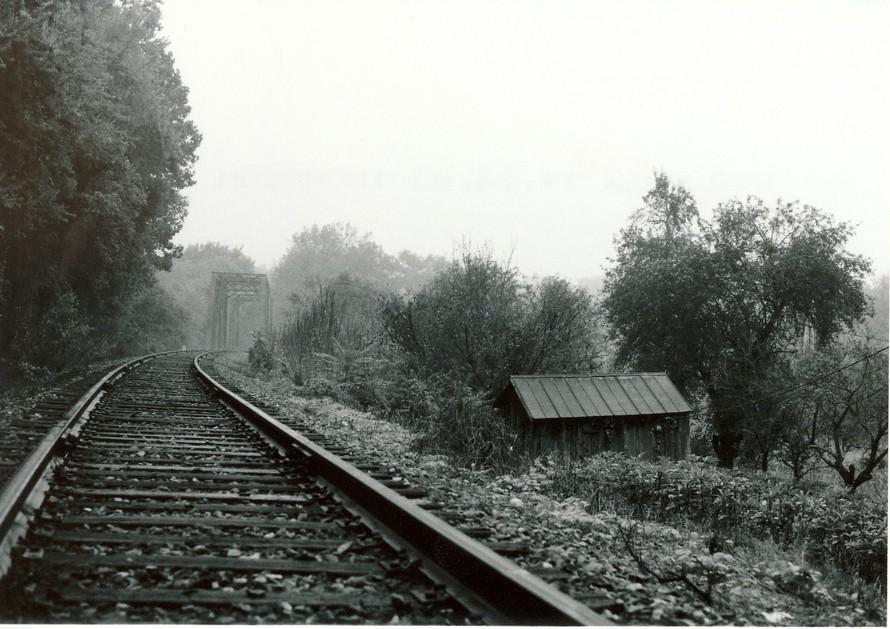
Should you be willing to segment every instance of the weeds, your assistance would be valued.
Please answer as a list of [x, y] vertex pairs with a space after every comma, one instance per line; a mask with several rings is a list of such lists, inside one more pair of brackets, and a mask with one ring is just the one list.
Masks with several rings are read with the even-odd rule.
[[550, 479], [552, 490], [558, 496], [580, 496], [592, 512], [608, 511], [627, 517], [663, 523], [694, 524], [712, 532], [716, 539], [766, 539], [785, 549], [799, 544], [808, 558], [824, 563], [829, 562], [845, 572], [886, 589], [887, 565], [887, 514], [886, 497], [874, 492], [860, 495], [851, 495], [839, 489], [824, 489], [817, 492], [792, 482], [759, 477], [739, 470], [716, 469], [706, 460], [648, 462], [613, 453], [604, 453], [577, 463], [542, 458], [537, 464], [539, 472]]
[[515, 438], [503, 420], [490, 406], [486, 400], [466, 386], [452, 380], [442, 380], [430, 391], [432, 398], [427, 406], [432, 411], [422, 424], [423, 434], [417, 444], [421, 451], [449, 454], [462, 465], [499, 470], [508, 469], [513, 459], [513, 446]]
[[274, 368], [275, 364], [274, 356], [275, 350], [275, 346], [274, 341], [267, 340], [258, 332], [253, 332], [254, 341], [248, 353], [248, 362], [253, 369], [257, 371], [268, 371]]
[[690, 552], [688, 548], [682, 548], [674, 553], [659, 545], [655, 554], [649, 548], [647, 554], [651, 557], [658, 557], [658, 561], [651, 559], [646, 560], [638, 547], [639, 531], [639, 522], [631, 521], [618, 527], [618, 533], [628, 554], [632, 557], [641, 572], [663, 585], [677, 583], [681, 584], [707, 605], [714, 605], [714, 586], [726, 580], [730, 570], [724, 563], [733, 560], [731, 556], [721, 553], [705, 556]]

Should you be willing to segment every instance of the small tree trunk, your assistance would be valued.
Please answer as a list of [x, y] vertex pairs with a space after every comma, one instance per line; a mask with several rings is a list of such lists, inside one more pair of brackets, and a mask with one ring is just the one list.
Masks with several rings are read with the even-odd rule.
[[803, 456], [794, 455], [792, 458], [792, 472], [794, 480], [798, 481], [802, 479], [803, 473]]
[[715, 434], [712, 438], [712, 445], [718, 460], [718, 467], [730, 469], [734, 467], [734, 461], [738, 455], [740, 442], [741, 444], [742, 435], [730, 433], [719, 435]]

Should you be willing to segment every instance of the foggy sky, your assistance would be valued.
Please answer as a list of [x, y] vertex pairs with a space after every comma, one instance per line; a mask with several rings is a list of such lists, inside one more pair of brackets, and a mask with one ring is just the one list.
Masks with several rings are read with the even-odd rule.
[[181, 243], [216, 241], [240, 247], [261, 265], [272, 265], [286, 250], [292, 234], [315, 223], [350, 222], [393, 254], [403, 249], [449, 256], [462, 240], [490, 244], [501, 259], [510, 256], [523, 273], [577, 278], [599, 274], [612, 250], [612, 240], [662, 170], [693, 193], [704, 216], [719, 202], [756, 194], [772, 206], [778, 198], [803, 201], [860, 226], [849, 248], [872, 258], [879, 273], [887, 270], [890, 198], [890, 2], [659, 2], [593, 1], [344, 2], [164, 0], [164, 32], [191, 97], [192, 116], [204, 136]]

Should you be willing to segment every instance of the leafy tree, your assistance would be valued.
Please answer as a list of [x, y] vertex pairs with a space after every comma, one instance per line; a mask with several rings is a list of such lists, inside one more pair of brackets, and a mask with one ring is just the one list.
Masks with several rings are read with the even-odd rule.
[[522, 331], [518, 336], [519, 341], [515, 348], [517, 356], [513, 366], [513, 374], [556, 373], [565, 373], [579, 370], [583, 372], [593, 371], [600, 365], [606, 342], [602, 328], [600, 315], [590, 295], [585, 289], [574, 286], [564, 279], [549, 277], [528, 288], [525, 303]]
[[410, 251], [402, 250], [396, 258], [397, 267], [387, 280], [387, 287], [394, 292], [403, 293], [413, 292], [432, 281], [436, 275], [447, 268], [448, 262], [444, 257], [437, 255], [429, 255], [422, 257]]
[[175, 261], [169, 271], [157, 271], [158, 284], [168, 293], [175, 304], [184, 312], [187, 323], [185, 343], [190, 348], [209, 347], [209, 305], [213, 297], [211, 293], [211, 277], [213, 272], [255, 273], [255, 262], [239, 249], [216, 243], [204, 243], [185, 247], [180, 258]]
[[758, 466], [762, 472], [768, 471], [770, 463], [780, 445], [789, 443], [788, 432], [794, 424], [788, 422], [791, 418], [784, 404], [784, 399], [777, 387], [788, 387], [787, 383], [793, 381], [793, 374], [787, 359], [783, 358], [775, 361], [771, 364], [763, 364], [758, 372], [752, 375], [744, 387], [739, 387], [739, 399], [743, 409], [750, 409], [751, 414], [744, 425], [743, 438], [741, 454], [748, 463]]
[[871, 336], [877, 339], [886, 341], [890, 332], [890, 281], [888, 281], [888, 274], [885, 273], [872, 284], [867, 290], [867, 294], [872, 303], [873, 308], [873, 312], [868, 321], [868, 330]]
[[162, 288], [153, 283], [139, 292], [128, 302], [126, 315], [115, 319], [116, 332], [113, 336], [114, 343], [106, 352], [112, 355], [142, 355], [162, 351], [182, 349], [186, 342], [188, 313], [171, 298]]
[[345, 272], [351, 277], [382, 285], [398, 267], [396, 261], [382, 250], [379, 245], [370, 240], [370, 234], [360, 235], [355, 227], [348, 224], [330, 224], [322, 226], [314, 225], [293, 236], [292, 245], [272, 272], [271, 285], [275, 307], [275, 320], [282, 321], [293, 295], [311, 299], [319, 286], [333, 280]]
[[644, 207], [638, 210], [634, 215], [634, 221], [641, 225], [648, 235], [663, 238], [665, 242], [669, 243], [673, 241], [675, 235], [688, 234], [690, 227], [698, 217], [697, 205], [692, 195], [682, 186], [671, 185], [668, 177], [664, 172], [655, 174], [655, 187], [643, 197]]
[[504, 389], [511, 374], [520, 374], [590, 370], [597, 364], [599, 351], [595, 329], [596, 316], [589, 294], [558, 279], [547, 279], [534, 287], [523, 283], [515, 268], [499, 265], [489, 254], [466, 252], [410, 299], [394, 296], [387, 300], [382, 311], [383, 327], [390, 341], [404, 353], [408, 370], [425, 377], [440, 374], [452, 375], [484, 395], [492, 397]]
[[516, 334], [522, 316], [520, 294], [521, 289], [515, 269], [502, 267], [488, 255], [467, 253], [407, 302], [395, 296], [387, 302], [383, 311], [383, 325], [391, 341], [407, 352], [418, 369], [427, 376], [438, 372], [459, 374], [477, 390], [487, 390], [497, 382], [504, 379], [508, 348], [517, 341]]
[[806, 389], [810, 407], [814, 409], [812, 417], [813, 449], [827, 466], [837, 472], [844, 484], [853, 492], [861, 485], [871, 479], [876, 468], [881, 465], [887, 455], [888, 419], [888, 349], [858, 338], [833, 345], [808, 357], [807, 364], [809, 373], [818, 372], [820, 377], [814, 379]]
[[646, 205], [616, 239], [617, 255], [607, 275], [603, 305], [616, 342], [616, 358], [620, 365], [649, 370], [666, 370], [678, 386], [685, 391], [702, 390], [707, 394], [713, 415], [714, 448], [721, 466], [732, 467], [745, 433], [753, 434], [771, 420], [775, 408], [763, 402], [784, 370], [787, 354], [806, 328], [823, 344], [847, 326], [862, 318], [867, 308], [862, 283], [870, 265], [844, 248], [852, 229], [810, 206], [781, 202], [772, 210], [755, 198], [718, 205], [710, 222], [696, 218], [693, 198], [681, 187], [668, 186], [658, 176], [655, 187], [645, 198]]
[[12, 360], [49, 359], [34, 347], [35, 340], [53, 332], [46, 322], [67, 320], [71, 329], [94, 340], [96, 346], [108, 346], [108, 322], [131, 313], [130, 303], [150, 283], [153, 269], [167, 267], [178, 252], [171, 239], [181, 226], [186, 206], [180, 190], [192, 183], [192, 169], [200, 136], [188, 116], [187, 94], [163, 40], [158, 37], [160, 10], [155, 0], [101, 1], [70, 3], [22, 0], [0, 6], [0, 356]]
[[75, 295], [69, 290], [56, 296], [53, 306], [42, 312], [32, 327], [19, 333], [19, 343], [28, 348], [28, 354], [18, 364], [6, 366], [13, 372], [27, 373], [30, 367], [35, 365], [52, 370], [60, 369], [81, 359], [97, 355], [91, 346], [91, 337], [92, 329], [83, 320]]

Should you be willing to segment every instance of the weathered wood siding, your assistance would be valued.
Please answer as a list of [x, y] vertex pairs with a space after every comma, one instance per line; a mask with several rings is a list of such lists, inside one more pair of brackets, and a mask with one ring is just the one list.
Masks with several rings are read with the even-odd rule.
[[629, 456], [641, 456], [649, 461], [664, 457], [676, 460], [684, 459], [688, 456], [689, 416], [636, 418], [602, 420], [597, 418], [536, 421], [527, 418], [519, 403], [511, 403], [507, 414], [516, 432], [519, 443], [532, 457], [558, 451], [574, 458], [580, 458], [606, 451], [626, 452]]

